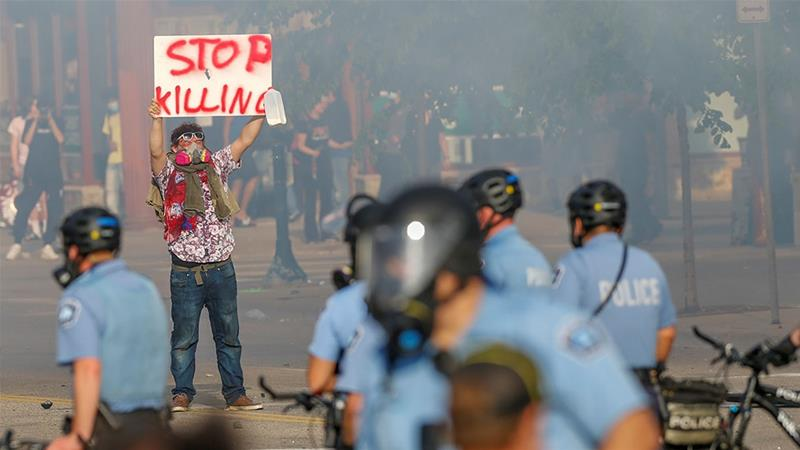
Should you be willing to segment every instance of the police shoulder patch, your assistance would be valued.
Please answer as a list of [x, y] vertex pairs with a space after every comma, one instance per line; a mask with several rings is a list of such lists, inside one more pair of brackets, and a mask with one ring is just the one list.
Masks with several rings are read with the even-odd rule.
[[583, 358], [590, 356], [598, 350], [602, 348], [605, 338], [603, 333], [596, 325], [584, 320], [580, 320], [570, 324], [564, 328], [562, 339], [562, 344], [567, 352], [575, 356]]
[[566, 267], [562, 264], [558, 264], [553, 271], [552, 288], [556, 289], [559, 287], [564, 275], [566, 271]]
[[63, 300], [58, 312], [58, 320], [60, 328], [68, 329], [73, 327], [78, 322], [82, 307], [80, 302], [74, 298], [68, 298]]

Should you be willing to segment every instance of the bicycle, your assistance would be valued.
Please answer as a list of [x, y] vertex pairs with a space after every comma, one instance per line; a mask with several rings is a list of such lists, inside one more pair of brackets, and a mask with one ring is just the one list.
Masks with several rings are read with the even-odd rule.
[[712, 365], [723, 361], [725, 371], [734, 364], [751, 370], [744, 393], [728, 393], [722, 406], [727, 406], [728, 414], [721, 423], [718, 435], [710, 450], [745, 450], [744, 438], [752, 416], [752, 409], [757, 406], [766, 410], [795, 444], [800, 448], [800, 428], [782, 408], [800, 408], [800, 392], [787, 388], [768, 385], [761, 383], [760, 376], [768, 373], [768, 365], [753, 357], [764, 347], [760, 345], [743, 355], [731, 343], [723, 343], [701, 332], [697, 327], [693, 327], [693, 332], [698, 338], [714, 347], [720, 353], [711, 361]]
[[344, 449], [348, 447], [342, 443], [342, 427], [345, 402], [344, 396], [339, 394], [334, 394], [332, 398], [326, 398], [322, 396], [303, 391], [290, 393], [279, 393], [273, 390], [266, 382], [265, 378], [262, 375], [259, 379], [259, 385], [267, 394], [272, 400], [283, 401], [289, 400], [294, 402], [288, 405], [282, 410], [284, 414], [295, 408], [302, 407], [306, 412], [310, 412], [317, 408], [324, 408], [325, 412], [324, 437], [324, 448]]

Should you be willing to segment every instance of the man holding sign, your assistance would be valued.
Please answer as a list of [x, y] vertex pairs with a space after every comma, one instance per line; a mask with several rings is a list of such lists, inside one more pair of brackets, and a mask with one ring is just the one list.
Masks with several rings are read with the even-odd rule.
[[[170, 279], [172, 330], [171, 370], [175, 383], [172, 400], [172, 411], [187, 411], [196, 392], [193, 385], [199, 319], [204, 306], [208, 310], [227, 410], [259, 410], [263, 406], [247, 397], [243, 383], [237, 309], [237, 284], [234, 266], [230, 258], [233, 249], [232, 220], [239, 208], [228, 186], [228, 176], [241, 166], [242, 155], [258, 137], [264, 122], [264, 102], [278, 95], [267, 96], [271, 82], [271, 41], [268, 35], [233, 35], [229, 36], [188, 36], [156, 37], [154, 41], [156, 95], [147, 111], [153, 120], [150, 135], [150, 152], [154, 186], [148, 200], [164, 224], [164, 235], [172, 260]], [[224, 148], [213, 153], [206, 147], [203, 129], [195, 123], [183, 123], [171, 132], [168, 152], [163, 149], [163, 116], [254, 115], [243, 128], [239, 137]]]

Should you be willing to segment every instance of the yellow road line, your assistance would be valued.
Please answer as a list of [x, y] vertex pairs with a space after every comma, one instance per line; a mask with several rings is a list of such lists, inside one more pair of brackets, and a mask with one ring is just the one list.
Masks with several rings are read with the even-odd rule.
[[[302, 424], [312, 425], [315, 424], [324, 424], [324, 418], [309, 416], [286, 415], [262, 412], [250, 411], [225, 411], [209, 407], [200, 407], [189, 410], [189, 414], [194, 413], [206, 415], [212, 415], [216, 414], [235, 417], [239, 417], [245, 419], [266, 422], [276, 422]], [[46, 400], [50, 400], [55, 406], [71, 406], [72, 402], [70, 399], [37, 397], [32, 396], [0, 394], [0, 401], [6, 401], [31, 404], [39, 404]], [[181, 415], [188, 413], [178, 413]]]

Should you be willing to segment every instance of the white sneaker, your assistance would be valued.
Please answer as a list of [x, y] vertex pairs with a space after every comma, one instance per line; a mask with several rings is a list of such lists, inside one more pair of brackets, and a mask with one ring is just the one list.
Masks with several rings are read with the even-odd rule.
[[50, 244], [46, 244], [48, 245], [43, 246], [40, 254], [41, 259], [46, 260], [55, 260], [59, 259], [59, 255], [58, 255]]
[[21, 244], [15, 243], [10, 248], [5, 257], [8, 260], [16, 260], [20, 256], [22, 252], [22, 248]]

